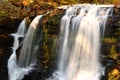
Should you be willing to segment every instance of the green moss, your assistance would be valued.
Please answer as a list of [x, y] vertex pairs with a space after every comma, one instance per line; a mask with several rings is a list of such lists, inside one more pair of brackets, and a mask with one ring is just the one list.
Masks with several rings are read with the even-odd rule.
[[117, 55], [115, 45], [112, 45], [111, 49], [110, 50], [110, 54], [111, 58], [116, 59], [117, 57]]
[[103, 38], [102, 41], [106, 43], [116, 43], [117, 41], [117, 39], [113, 37], [112, 38], [106, 37], [108, 38]]
[[27, 17], [28, 16], [28, 12], [24, 12], [22, 15], [23, 17]]
[[7, 13], [3, 11], [0, 11], [0, 18], [6, 17], [7, 15]]
[[59, 30], [60, 22], [60, 16], [58, 15], [53, 16], [49, 17], [49, 19], [46, 24], [47, 24], [48, 33], [51, 34], [57, 34]]
[[117, 29], [113, 35], [113, 36], [118, 37], [120, 36], [120, 27], [118, 28]]

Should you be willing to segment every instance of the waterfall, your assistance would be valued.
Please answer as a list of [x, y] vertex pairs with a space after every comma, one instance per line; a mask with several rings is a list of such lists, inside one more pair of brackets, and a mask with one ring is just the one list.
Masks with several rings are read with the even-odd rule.
[[7, 64], [8, 70], [9, 80], [16, 80], [18, 78], [19, 74], [17, 65], [16, 61], [17, 62], [16, 50], [18, 49], [19, 45], [19, 39], [18, 41], [19, 38], [24, 36], [25, 32], [26, 22], [26, 17], [20, 24], [17, 32], [13, 34], [10, 34], [14, 37], [14, 41], [12, 49], [13, 49], [13, 52], [8, 60], [8, 66]]
[[21, 36], [21, 37], [25, 37], [24, 36], [26, 30], [26, 26], [25, 28], [26, 24], [26, 19], [28, 18], [25, 18], [21, 23], [19, 27], [18, 26], [17, 34]]
[[28, 67], [34, 65], [36, 62], [36, 52], [38, 48], [38, 40], [39, 42], [38, 38], [39, 38], [36, 28], [37, 30], [37, 24], [39, 23], [39, 19], [43, 16], [41, 15], [39, 16], [38, 16], [34, 19], [30, 25], [25, 37], [24, 42], [23, 40], [23, 45], [21, 50], [18, 62], [18, 66], [23, 67]]
[[99, 59], [100, 53], [100, 37], [104, 35], [107, 18], [108, 16], [112, 14], [111, 12], [113, 8], [113, 5], [98, 5], [83, 4], [79, 5], [69, 6], [69, 7], [66, 11], [65, 15], [63, 16], [61, 20], [60, 35], [60, 50], [59, 52], [60, 56], [58, 64], [58, 69], [51, 78], [47, 79], [50, 80], [100, 80], [100, 76], [103, 75], [104, 75], [104, 69], [100, 63]]
[[16, 36], [20, 37], [24, 37], [24, 35], [26, 31], [26, 26], [25, 28], [26, 24], [26, 20], [29, 18], [25, 18], [20, 24], [16, 33], [10, 35], [17, 37]]
[[[36, 62], [36, 53], [38, 48], [39, 38], [40, 37], [39, 34], [40, 36], [38, 29], [39, 31], [39, 21], [41, 20], [42, 16], [43, 15], [40, 15], [38, 16], [32, 21], [26, 34], [26, 36], [25, 33], [26, 29], [25, 24], [26, 26], [26, 18], [22, 21], [18, 29], [18, 30], [15, 34], [11, 34], [14, 38], [13, 48], [13, 52], [10, 57], [8, 61], [8, 66], [7, 64], [8, 70], [9, 80], [21, 80], [24, 76], [24, 75], [29, 73], [29, 70], [30, 72], [33, 68], [33, 64], [34, 66]], [[24, 39], [21, 51], [19, 56], [19, 60], [18, 58], [17, 60], [16, 51], [20, 45], [19, 40], [18, 40], [20, 37], [24, 37], [25, 36], [25, 39]]]

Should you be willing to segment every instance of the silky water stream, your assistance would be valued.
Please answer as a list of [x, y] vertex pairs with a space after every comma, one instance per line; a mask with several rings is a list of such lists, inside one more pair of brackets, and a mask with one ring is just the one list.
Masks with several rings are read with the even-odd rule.
[[60, 35], [60, 48], [59, 52], [60, 56], [58, 64], [58, 68], [51, 78], [47, 79], [50, 80], [100, 80], [100, 78], [103, 74], [104, 76], [104, 69], [100, 63], [99, 59], [100, 55], [100, 38], [103, 37], [104, 37], [106, 22], [109, 15], [112, 15], [113, 5], [102, 5], [86, 4], [82, 4], [80, 5], [76, 5], [70, 6], [66, 9], [66, 13], [65, 14], [62, 18], [61, 20]]
[[[33, 67], [36, 63], [36, 56], [38, 48], [39, 39], [40, 35], [38, 32], [39, 28], [40, 29], [38, 24], [42, 17], [42, 15], [38, 15], [40, 16], [35, 17], [31, 23], [25, 35], [26, 27], [26, 18], [22, 21], [19, 27], [17, 32], [14, 34], [10, 34], [14, 37], [14, 41], [12, 49], [13, 49], [13, 52], [10, 57], [8, 61], [8, 70], [9, 80], [22, 80], [22, 78], [23, 78], [25, 74], [27, 74], [33, 69], [34, 69]], [[21, 44], [20, 42], [19, 44], [19, 39], [20, 37], [24, 37], [24, 38], [21, 50], [20, 51], [19, 60], [17, 57], [16, 51], [19, 47]]]

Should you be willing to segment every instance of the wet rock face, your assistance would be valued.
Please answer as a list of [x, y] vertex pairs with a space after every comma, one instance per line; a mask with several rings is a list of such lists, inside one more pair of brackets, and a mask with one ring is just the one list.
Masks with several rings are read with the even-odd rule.
[[117, 49], [119, 47], [120, 39], [120, 6], [119, 8], [115, 8], [115, 13], [114, 11], [115, 14], [113, 16], [113, 23], [112, 27], [113, 25], [113, 31], [114, 29], [113, 34], [114, 32], [113, 37], [114, 35], [117, 39], [118, 43], [116, 45]]
[[[110, 40], [105, 42], [103, 41], [102, 40], [101, 51], [102, 57], [100, 58], [101, 60], [102, 65], [105, 67], [105, 73], [106, 73], [101, 80], [108, 80], [110, 72], [116, 68], [117, 69], [120, 71], [120, 67], [119, 69], [120, 65], [119, 63], [120, 61], [119, 57], [120, 55], [120, 9], [119, 7], [115, 7], [114, 10], [113, 15], [108, 18], [106, 29], [105, 33], [105, 37], [103, 38], [108, 39]], [[113, 48], [114, 45], [114, 50]]]

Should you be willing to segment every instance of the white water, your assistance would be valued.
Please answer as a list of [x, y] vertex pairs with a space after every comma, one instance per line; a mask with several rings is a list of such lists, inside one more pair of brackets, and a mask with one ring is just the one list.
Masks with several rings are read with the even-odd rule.
[[26, 27], [26, 19], [28, 18], [25, 18], [20, 24], [16, 33], [10, 35], [17, 37], [16, 36], [20, 37], [24, 37], [26, 29], [25, 25]]
[[[13, 52], [10, 57], [8, 61], [8, 70], [9, 80], [21, 80], [24, 76], [24, 75], [29, 73], [33, 68], [33, 64], [34, 66], [35, 64], [36, 63], [31, 60], [35, 59], [35, 51], [38, 49], [34, 46], [36, 45], [33, 46], [36, 48], [32, 49], [30, 48], [33, 48], [30, 46], [32, 46], [34, 42], [33, 41], [35, 37], [35, 35], [34, 35], [36, 32], [36, 28], [38, 25], [39, 19], [43, 16], [41, 15], [39, 16], [37, 16], [32, 22], [29, 27], [28, 32], [27, 30], [26, 36], [25, 33], [25, 31], [26, 19], [23, 20], [20, 25], [17, 32], [15, 34], [11, 34], [14, 38], [13, 48]], [[23, 44], [21, 52], [19, 58], [19, 60], [18, 60], [16, 55], [16, 51], [20, 45], [19, 40], [17, 40], [21, 37], [24, 37], [24, 34], [25, 36], [25, 38], [23, 42]], [[32, 57], [34, 54], [34, 58], [29, 56], [32, 56], [30, 55], [33, 54]], [[21, 59], [23, 59], [24, 63], [21, 62]], [[37, 41], [36, 39], [35, 43]], [[30, 49], [31, 51], [31, 52], [30, 54]], [[29, 60], [30, 57], [30, 62]]]
[[38, 43], [37, 36], [36, 28], [39, 22], [39, 19], [43, 16], [41, 15], [39, 16], [38, 16], [34, 19], [30, 25], [25, 37], [22, 48], [20, 54], [18, 62], [18, 66], [23, 67], [28, 67], [34, 65], [36, 62], [36, 52], [38, 47]]
[[112, 9], [113, 6], [103, 5], [105, 6], [97, 5], [89, 5], [85, 4], [83, 5], [77, 5], [70, 7], [66, 10], [66, 14], [62, 17], [61, 23], [60, 42], [60, 53], [59, 53], [61, 57], [60, 57], [58, 65], [58, 70], [54, 73], [53, 77], [48, 79], [49, 80], [100, 80], [100, 76], [104, 74], [104, 71], [99, 61], [100, 51], [100, 36], [102, 36], [104, 35], [107, 18], [108, 15], [110, 15], [109, 13]]
[[[13, 49], [13, 52], [10, 57], [8, 61], [8, 70], [9, 80], [13, 80], [20, 79], [21, 76], [22, 78], [24, 74], [21, 74], [20, 71], [23, 72], [23, 69], [19, 68], [18, 68], [17, 64], [17, 60], [16, 51], [18, 49], [19, 45], [19, 39], [18, 41], [19, 38], [24, 36], [25, 32], [26, 25], [25, 27], [26, 23], [26, 17], [21, 23], [19, 26], [18, 31], [16, 33], [12, 34], [10, 34], [14, 37], [14, 41], [12, 49]], [[19, 76], [19, 74], [20, 74], [20, 75]]]

